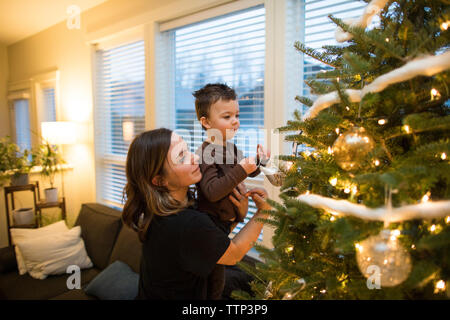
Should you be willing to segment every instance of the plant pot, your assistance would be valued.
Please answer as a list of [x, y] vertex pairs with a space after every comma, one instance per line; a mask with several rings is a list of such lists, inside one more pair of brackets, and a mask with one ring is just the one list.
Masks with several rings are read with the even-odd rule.
[[14, 210], [13, 211], [13, 218], [14, 224], [15, 226], [26, 225], [30, 225], [35, 223], [35, 216], [33, 208], [22, 208]]
[[21, 174], [17, 176], [15, 175], [14, 174], [11, 178], [11, 186], [20, 186], [29, 184], [29, 175], [27, 174]]
[[46, 202], [50, 203], [51, 202], [57, 202], [58, 200], [58, 189], [56, 188], [48, 188], [44, 190]]

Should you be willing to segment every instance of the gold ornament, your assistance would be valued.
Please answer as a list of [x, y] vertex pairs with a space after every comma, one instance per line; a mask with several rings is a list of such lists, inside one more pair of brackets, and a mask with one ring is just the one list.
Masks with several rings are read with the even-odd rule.
[[399, 242], [397, 238], [399, 234], [398, 230], [392, 231], [388, 230], [384, 230], [378, 235], [372, 236], [361, 242], [355, 245], [356, 249], [356, 257], [359, 269], [365, 277], [374, 280], [378, 277], [379, 282], [381, 287], [392, 287], [401, 283], [407, 279], [411, 270], [411, 259], [408, 252]]
[[361, 167], [363, 158], [374, 148], [375, 144], [372, 138], [366, 134], [365, 129], [361, 127], [353, 127], [347, 132], [340, 135], [334, 143], [332, 149], [335, 160], [341, 168], [347, 171], [355, 170]]

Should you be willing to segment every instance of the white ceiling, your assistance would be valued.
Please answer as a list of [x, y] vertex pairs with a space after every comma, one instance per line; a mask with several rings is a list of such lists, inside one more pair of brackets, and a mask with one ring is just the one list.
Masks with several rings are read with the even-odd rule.
[[67, 8], [72, 5], [77, 5], [83, 12], [108, 0], [0, 0], [0, 44], [9, 45], [48, 28], [68, 18]]

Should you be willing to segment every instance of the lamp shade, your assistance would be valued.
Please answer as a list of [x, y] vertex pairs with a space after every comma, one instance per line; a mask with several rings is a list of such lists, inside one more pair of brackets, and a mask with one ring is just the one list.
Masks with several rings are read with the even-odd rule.
[[76, 143], [77, 137], [77, 131], [76, 124], [72, 122], [62, 121], [55, 122], [41, 122], [41, 134], [44, 140], [51, 144], [57, 145], [66, 144], [72, 144]]

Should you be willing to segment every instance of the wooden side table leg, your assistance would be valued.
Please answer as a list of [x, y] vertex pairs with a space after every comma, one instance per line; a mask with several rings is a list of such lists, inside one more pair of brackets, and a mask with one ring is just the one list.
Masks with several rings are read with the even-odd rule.
[[65, 199], [63, 196], [62, 203], [62, 219], [66, 221], [66, 208]]
[[5, 193], [5, 203], [6, 211], [7, 223], [8, 241], [8, 245], [10, 246], [12, 245], [10, 229], [11, 225], [10, 224], [9, 210], [8, 197], [6, 191]]

